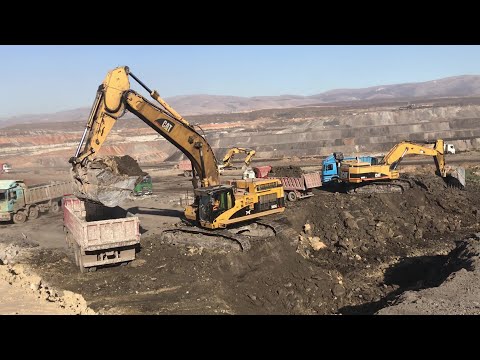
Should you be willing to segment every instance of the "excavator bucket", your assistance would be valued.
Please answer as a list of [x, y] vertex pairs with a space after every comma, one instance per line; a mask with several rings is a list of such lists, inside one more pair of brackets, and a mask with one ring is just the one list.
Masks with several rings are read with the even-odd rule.
[[454, 168], [452, 172], [447, 173], [446, 180], [448, 186], [457, 188], [464, 189], [466, 185], [465, 176], [465, 169], [461, 167]]
[[114, 156], [110, 156], [98, 158], [85, 164], [80, 163], [75, 165], [72, 169], [72, 175], [74, 182], [75, 195], [79, 198], [103, 204], [108, 207], [114, 207], [120, 205], [132, 192], [137, 184], [141, 182], [146, 173], [142, 171], [135, 160], [128, 155], [123, 157]]

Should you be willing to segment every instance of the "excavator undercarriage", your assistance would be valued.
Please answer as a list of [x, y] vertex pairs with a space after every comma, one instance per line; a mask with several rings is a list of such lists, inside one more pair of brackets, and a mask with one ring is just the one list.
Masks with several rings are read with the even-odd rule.
[[356, 184], [350, 184], [347, 189], [347, 193], [352, 194], [360, 194], [383, 193], [403, 193], [413, 187], [413, 181], [409, 179], [395, 179], [397, 180], [385, 181], [380, 181], [364, 183]]
[[282, 215], [269, 217], [268, 220], [264, 218], [224, 229], [210, 230], [199, 227], [193, 223], [185, 220], [182, 225], [163, 230], [161, 237], [164, 242], [172, 244], [190, 245], [204, 248], [228, 250], [240, 250], [244, 252], [250, 250], [252, 243], [259, 239], [264, 239], [269, 237], [287, 233], [290, 229], [287, 218]]

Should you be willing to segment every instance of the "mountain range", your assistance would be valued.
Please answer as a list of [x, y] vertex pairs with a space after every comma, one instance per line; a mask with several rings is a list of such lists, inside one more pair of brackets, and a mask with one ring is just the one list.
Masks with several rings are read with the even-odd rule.
[[[462, 75], [424, 82], [384, 85], [358, 89], [337, 89], [310, 96], [289, 95], [245, 97], [200, 94], [176, 96], [164, 99], [183, 116], [195, 115], [245, 112], [254, 110], [274, 108], [289, 108], [308, 105], [318, 105], [339, 102], [364, 100], [401, 99], [480, 96], [480, 75]], [[90, 110], [89, 106], [55, 113], [22, 115], [0, 118], [0, 127], [23, 123], [38, 123], [86, 120]]]

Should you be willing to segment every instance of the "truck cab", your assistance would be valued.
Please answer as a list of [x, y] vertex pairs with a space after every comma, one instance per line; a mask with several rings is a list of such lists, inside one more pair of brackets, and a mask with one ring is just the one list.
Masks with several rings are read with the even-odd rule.
[[151, 195], [153, 192], [152, 183], [152, 179], [150, 175], [146, 175], [139, 184], [136, 185], [133, 192], [135, 196], [147, 195]]
[[24, 206], [24, 197], [23, 195], [24, 191], [22, 186], [23, 182], [14, 180], [0, 180], [0, 221], [10, 221], [12, 214], [19, 208]]
[[377, 158], [370, 156], [350, 156], [344, 157], [342, 152], [334, 153], [330, 155], [323, 161], [322, 165], [322, 184], [326, 184], [332, 181], [336, 181], [340, 179], [340, 166], [342, 161], [348, 161], [355, 160], [373, 165], [377, 164]]

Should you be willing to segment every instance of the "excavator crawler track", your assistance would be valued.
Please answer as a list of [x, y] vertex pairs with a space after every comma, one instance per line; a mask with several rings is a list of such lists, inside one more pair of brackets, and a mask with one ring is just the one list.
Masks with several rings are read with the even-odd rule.
[[[187, 223], [183, 226], [179, 226], [171, 229], [165, 229], [162, 233], [162, 238], [168, 242], [175, 243], [189, 244], [197, 246], [224, 247], [236, 248], [245, 252], [251, 250], [251, 241], [257, 238], [264, 238], [269, 236], [256, 236], [246, 235], [248, 232], [248, 228], [255, 224], [271, 229], [275, 237], [281, 233], [286, 233], [290, 228], [284, 215], [267, 219], [256, 220], [249, 224], [247, 224], [235, 229], [233, 228], [229, 230], [223, 229], [210, 230], [198, 227]], [[169, 234], [172, 235], [181, 234], [204, 235], [208, 238], [200, 239], [191, 238], [187, 239], [178, 235], [173, 239], [168, 239]], [[232, 246], [226, 246], [218, 243], [218, 238], [222, 238], [233, 243]], [[240, 232], [237, 233], [233, 232], [236, 230]], [[210, 237], [213, 239], [206, 240]]]
[[364, 185], [350, 187], [347, 191], [350, 194], [360, 194], [383, 193], [403, 193], [410, 189], [414, 186], [414, 182], [412, 179], [408, 179], [399, 179], [386, 182], [380, 182], [382, 181], [375, 182], [371, 182]]
[[[245, 235], [240, 234], [236, 234], [227, 230], [210, 230], [204, 229], [194, 226], [182, 226], [170, 229], [167, 229], [162, 232], [162, 237], [165, 238], [164, 234], [173, 234], [177, 233], [196, 234], [205, 235], [209, 237], [220, 237], [232, 241], [236, 242], [240, 247], [243, 252], [247, 251], [251, 249], [250, 237]], [[195, 239], [189, 240], [179, 240], [178, 243], [189, 243], [193, 245], [202, 245], [199, 241]]]
[[284, 216], [278, 216], [276, 217], [269, 217], [268, 219], [264, 219], [256, 220], [255, 223], [268, 227], [273, 230], [276, 236], [290, 228], [288, 224], [286, 222], [288, 221], [286, 217]]

